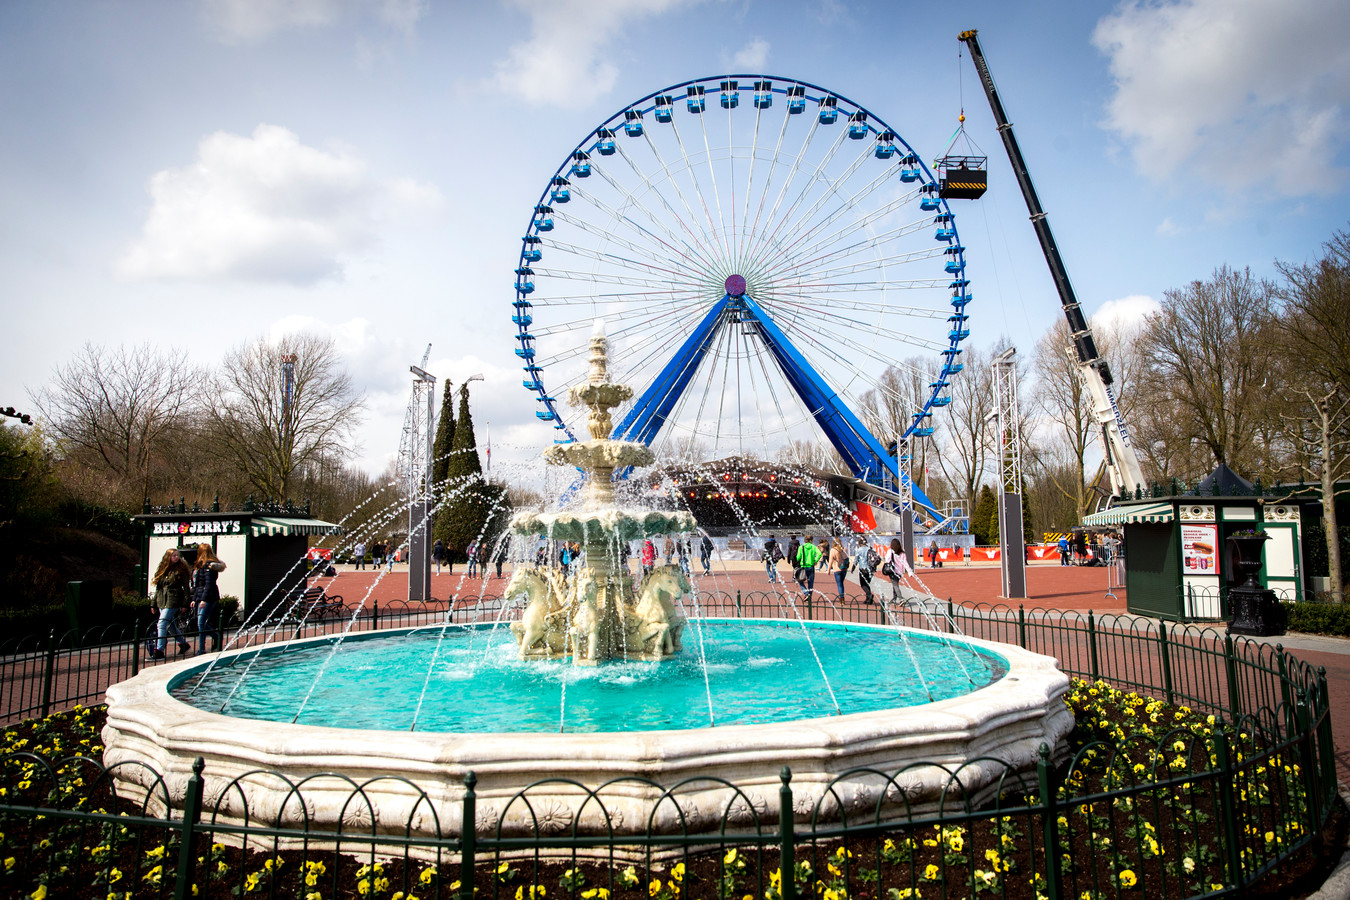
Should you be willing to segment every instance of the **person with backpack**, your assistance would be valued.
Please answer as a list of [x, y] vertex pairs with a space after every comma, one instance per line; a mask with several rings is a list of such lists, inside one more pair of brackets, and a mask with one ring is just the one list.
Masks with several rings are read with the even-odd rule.
[[[808, 537], [803, 542], [797, 553], [794, 563], [797, 568], [796, 579], [802, 587], [803, 596], [808, 596], [814, 591], [814, 584], [815, 570], [822, 557], [821, 549], [815, 546]], [[822, 547], [828, 539], [820, 538]]]
[[774, 537], [770, 536], [765, 543], [762, 560], [765, 565], [769, 584], [778, 584], [777, 569], [777, 561], [783, 559], [783, 555], [778, 543]]
[[800, 544], [796, 536], [792, 536], [788, 547], [787, 558], [794, 571], [793, 572], [794, 581], [800, 582], [799, 569], [797, 559], [800, 548]]
[[700, 544], [700, 560], [703, 570], [703, 576], [711, 576], [711, 558], [714, 548], [713, 543], [708, 535], [704, 534], [701, 539]]
[[436, 566], [437, 574], [440, 574], [445, 557], [445, 546], [443, 540], [437, 539], [434, 544], [432, 550], [432, 559]]
[[1070, 566], [1069, 555], [1069, 543], [1066, 535], [1061, 535], [1057, 544], [1061, 566]]
[[855, 554], [854, 568], [858, 575], [859, 583], [864, 595], [864, 602], [868, 604], [874, 603], [874, 597], [871, 587], [872, 577], [876, 569], [881, 563], [881, 558], [877, 551], [864, 540], [859, 545]]
[[900, 588], [900, 580], [903, 575], [913, 575], [899, 538], [893, 538], [882, 561], [881, 572], [890, 580], [892, 588], [892, 600], [897, 603], [901, 601]]

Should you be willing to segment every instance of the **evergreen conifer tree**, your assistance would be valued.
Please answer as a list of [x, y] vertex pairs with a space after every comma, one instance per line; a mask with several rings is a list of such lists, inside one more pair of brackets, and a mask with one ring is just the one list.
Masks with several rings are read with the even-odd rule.
[[505, 526], [509, 511], [506, 506], [504, 487], [484, 482], [468, 400], [468, 387], [466, 383], [460, 387], [459, 409], [454, 426], [452, 451], [449, 455], [444, 492], [454, 495], [442, 506], [435, 535], [445, 542], [448, 551], [452, 552], [456, 560], [465, 560], [468, 544], [480, 540], [491, 547]]
[[992, 490], [988, 485], [984, 485], [978, 495], [978, 499], [970, 517], [970, 524], [971, 532], [975, 538], [977, 545], [988, 545], [997, 541], [997, 534], [992, 539], [989, 530], [991, 521], [997, 515], [997, 504], [995, 496]]
[[[455, 430], [455, 422], [453, 413], [454, 399], [451, 380], [445, 378], [439, 416], [433, 445], [432, 478], [432, 487], [433, 497], [438, 501], [443, 497]], [[442, 511], [435, 513], [432, 530], [433, 540], [445, 540], [445, 523], [448, 519], [447, 515]]]

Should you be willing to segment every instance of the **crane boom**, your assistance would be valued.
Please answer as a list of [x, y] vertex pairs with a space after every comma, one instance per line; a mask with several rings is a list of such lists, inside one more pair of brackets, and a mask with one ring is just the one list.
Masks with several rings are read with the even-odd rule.
[[961, 32], [959, 38], [968, 48], [991, 107], [997, 127], [1028, 209], [1031, 221], [1052, 276], [1069, 327], [1080, 375], [1092, 400], [1093, 414], [1099, 426], [1113, 491], [1118, 497], [1143, 485], [1142, 471], [1112, 391], [1113, 378], [1106, 360], [1100, 356], [1091, 330], [1075, 294], [1046, 216], [1028, 172], [1027, 167], [978, 42], [976, 29]]

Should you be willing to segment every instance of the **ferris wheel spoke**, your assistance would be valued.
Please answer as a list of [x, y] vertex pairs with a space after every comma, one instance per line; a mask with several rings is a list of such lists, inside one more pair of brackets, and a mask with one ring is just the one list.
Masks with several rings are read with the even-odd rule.
[[[630, 155], [619, 146], [620, 156], [643, 184], [661, 203], [667, 214], [673, 218], [687, 235], [683, 238], [661, 224], [659, 217], [630, 190], [609, 174], [608, 167], [598, 167], [594, 170], [617, 192], [623, 195], [632, 209], [640, 211], [651, 224], [666, 235], [666, 241], [659, 238], [637, 222], [609, 204], [602, 204], [618, 221], [622, 221], [640, 235], [652, 240], [656, 247], [683, 247], [674, 253], [696, 267], [704, 267], [697, 248], [706, 243], [706, 235], [700, 236], [693, 228], [669, 203], [661, 192], [655, 189], [650, 180], [640, 173]], [[695, 214], [686, 206], [686, 210], [692, 219]], [[591, 202], [600, 203], [594, 197]]]
[[[892, 241], [890, 236], [880, 235], [875, 238], [849, 245], [811, 259], [787, 265], [773, 275], [783, 279], [795, 277], [809, 266], [833, 265], [842, 263], [851, 257], [870, 250], [875, 250]], [[899, 266], [918, 261], [937, 258], [943, 253], [939, 248], [899, 252], [883, 257], [874, 257], [854, 263], [838, 265], [834, 268], [813, 268], [810, 274], [826, 275], [889, 266]], [[950, 277], [929, 279], [938, 283], [950, 282]]]
[[[695, 261], [677, 246], [678, 238], [670, 234], [671, 241], [664, 240], [644, 229], [627, 215], [598, 199], [586, 194], [579, 194], [588, 199], [597, 208], [611, 215], [611, 223], [621, 223], [633, 229], [638, 235], [647, 239], [649, 244], [644, 246], [617, 236], [612, 229], [605, 229], [581, 218], [560, 214], [554, 214], [559, 221], [606, 241], [610, 241], [625, 247], [636, 253], [646, 252], [664, 259], [678, 259], [688, 262]], [[551, 238], [545, 246], [560, 246], [558, 238]]]
[[[860, 199], [884, 185], [887, 178], [884, 174], [872, 185], [868, 185], [841, 203], [826, 216], [822, 217], [809, 228], [803, 230], [798, 240], [783, 247], [781, 252], [795, 259], [807, 257], [850, 237], [871, 226], [873, 222], [904, 208], [918, 195], [918, 191], [912, 191], [894, 198], [879, 207], [857, 216], [845, 226], [828, 233], [828, 228], [848, 212], [855, 209]], [[922, 220], [902, 225], [883, 233], [893, 239], [913, 233], [931, 226], [931, 221], [926, 215]]]
[[[694, 169], [694, 163], [685, 146], [677, 124], [678, 116], [670, 122], [671, 133], [675, 137], [677, 146], [684, 163], [683, 170], [688, 176], [693, 193], [698, 197], [698, 201], [708, 225], [712, 245], [718, 250], [723, 268], [730, 264], [721, 242], [723, 237], [712, 217], [705, 197]], [[671, 183], [676, 184], [676, 176], [672, 172]]]
[[[667, 182], [675, 193], [689, 218], [689, 223], [682, 222], [697, 246], [706, 248], [713, 239], [713, 233], [705, 230], [700, 234], [696, 233], [693, 223], [697, 222], [699, 217], [690, 204], [681, 187], [677, 175], [681, 169], [666, 162], [649, 131], [643, 131], [646, 144], [664, 175]], [[637, 166], [629, 153], [619, 144], [620, 155], [651, 194], [656, 197], [670, 214], [678, 216], [664, 194], [648, 175], [644, 174]], [[683, 163], [686, 171], [692, 167], [686, 156]], [[695, 252], [696, 258], [701, 255]]]
[[661, 291], [628, 291], [610, 294], [589, 294], [557, 295], [547, 298], [531, 299], [532, 306], [537, 307], [572, 306], [582, 303], [597, 305], [601, 304], [612, 305], [620, 304], [633, 305], [636, 297], [667, 298], [656, 303], [678, 303], [685, 309], [689, 300], [698, 298], [699, 292], [688, 290], [663, 290]]
[[[788, 223], [792, 220], [798, 207], [810, 193], [820, 179], [822, 173], [833, 160], [845, 140], [846, 129], [841, 129], [838, 135], [828, 147], [811, 174], [805, 181], [796, 195], [776, 223], [771, 221], [768, 227], [770, 232], [775, 234], [784, 233]], [[765, 246], [760, 248], [761, 254], [769, 249]], [[813, 128], [811, 134], [815, 134], [817, 130]]]
[[778, 165], [783, 141], [780, 139], [775, 151], [764, 194], [761, 199], [760, 207], [757, 211], [755, 225], [751, 231], [752, 243], [751, 254], [745, 262], [750, 266], [758, 265], [771, 244], [767, 237], [774, 232], [770, 225], [777, 217], [782, 204], [802, 167], [808, 150], [820, 126], [818, 119], [813, 119], [798, 151], [793, 157], [767, 216], [763, 218], [764, 230], [760, 231], [761, 215], [763, 211], [763, 196], [767, 196], [774, 172]]
[[665, 276], [675, 280], [687, 278], [687, 273], [669, 266], [660, 265], [589, 248], [555, 241], [551, 246], [576, 256], [583, 257], [622, 268], [631, 269], [649, 275]]
[[[737, 240], [735, 258], [737, 265], [744, 256], [745, 250], [745, 225], [749, 220], [749, 207], [754, 188], [754, 180], [756, 165], [758, 158], [758, 143], [763, 110], [756, 105], [754, 124], [750, 145], [749, 160], [749, 169], [747, 180], [746, 189], [743, 193], [743, 207], [741, 215], [742, 229], [736, 234]], [[786, 126], [786, 116], [784, 116], [784, 126]]]
[[[610, 216], [610, 224], [621, 223], [629, 226], [639, 236], [647, 237], [652, 243], [648, 250], [652, 255], [671, 260], [677, 259], [690, 264], [691, 268], [706, 270], [706, 266], [699, 260], [696, 249], [692, 247], [673, 234], [669, 235], [670, 243], [650, 233], [630, 216], [594, 195], [581, 194], [597, 209]], [[603, 241], [618, 240], [611, 231], [588, 221], [584, 227], [585, 231]], [[643, 210], [650, 219], [652, 213], [633, 201], [630, 208]], [[684, 250], [673, 249], [672, 244], [683, 244]]]
[[[830, 235], [823, 236], [814, 243], [799, 250], [783, 270], [794, 270], [837, 257], [844, 258], [897, 241], [905, 237], [925, 231], [931, 227], [931, 221], [908, 222], [875, 234], [863, 240], [854, 240], [840, 245], [839, 241], [848, 241], [856, 234], [870, 228], [873, 223], [902, 206], [905, 201], [901, 198], [857, 220], [857, 225], [842, 229]], [[944, 253], [945, 247], [935, 246], [912, 252], [915, 259], [939, 257]]]
[[[768, 171], [765, 177], [765, 183], [759, 194], [759, 201], [756, 207], [754, 224], [749, 224], [748, 210], [745, 219], [747, 223], [746, 234], [747, 253], [754, 247], [754, 240], [758, 235], [759, 223], [764, 210], [764, 205], [773, 183], [773, 175], [786, 138], [788, 125], [792, 116], [784, 114], [782, 118], [782, 124], [773, 150], [768, 157]], [[758, 159], [757, 144], [752, 150], [752, 158]], [[747, 191], [747, 202], [751, 192]], [[741, 259], [746, 259], [746, 255], [742, 254]]]
[[[541, 338], [593, 329], [595, 317], [583, 312], [580, 318], [536, 328], [532, 331], [537, 338]], [[663, 312], [672, 315], [687, 315], [693, 308], [688, 300], [678, 300], [656, 305], [644, 305], [641, 310], [649, 314], [640, 321], [647, 321], [653, 318], [658, 318]], [[630, 316], [626, 316], [623, 324], [618, 324], [612, 334], [622, 334], [639, 320]]]
[[599, 285], [615, 284], [620, 285], [634, 285], [642, 287], [659, 288], [671, 286], [668, 281], [652, 281], [641, 279], [621, 278], [617, 273], [606, 277], [606, 273], [601, 273], [562, 269], [553, 269], [535, 269], [536, 275]]
[[[811, 204], [797, 215], [798, 229], [790, 220], [783, 224], [789, 232], [796, 231], [798, 235], [795, 241], [786, 245], [784, 249], [791, 254], [796, 250], [796, 245], [824, 229], [854, 205], [860, 197], [864, 197], [876, 191], [890, 178], [895, 176], [894, 170], [884, 165], [871, 182], [865, 183], [845, 199], [839, 196], [840, 186], [846, 184], [865, 162], [872, 158], [871, 147], [868, 143], [849, 165], [841, 176], [835, 179], [820, 176], [816, 179], [826, 186]], [[839, 204], [828, 216], [816, 216], [833, 198], [840, 198]], [[805, 223], [813, 223], [808, 228]]]

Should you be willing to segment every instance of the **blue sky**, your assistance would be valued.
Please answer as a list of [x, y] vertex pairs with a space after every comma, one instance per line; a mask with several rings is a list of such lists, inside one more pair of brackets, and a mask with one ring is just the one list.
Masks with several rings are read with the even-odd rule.
[[376, 472], [396, 450], [410, 383], [407, 369], [432, 342], [431, 372], [459, 381], [476, 371], [475, 417], [492, 423], [494, 459], [528, 458], [552, 439], [520, 383], [510, 321], [512, 271], [535, 199], [570, 148], [617, 109], [668, 84], [729, 71], [758, 71], [822, 84], [879, 114], [927, 159], [943, 150], [964, 99], [969, 135], [991, 156], [989, 194], [957, 209], [974, 289], [971, 341], [984, 346], [1004, 335], [1027, 350], [1061, 313], [970, 60], [958, 58], [958, 31], [976, 27], [1080, 298], [1089, 311], [1145, 309], [1165, 292], [1227, 263], [1270, 276], [1275, 259], [1303, 261], [1350, 218], [1346, 179], [1350, 94], [1350, 5], [1334, 0], [1186, 0], [1118, 5], [1074, 2], [945, 4], [651, 0], [570, 0], [471, 4], [412, 0], [205, 0], [198, 2], [6, 3], [0, 7], [0, 288], [9, 341], [0, 361], [0, 404], [18, 406], [85, 342], [181, 344], [206, 365], [240, 342], [301, 327], [333, 334], [369, 401], [359, 461]]

